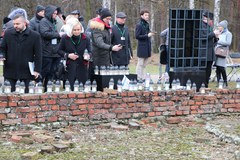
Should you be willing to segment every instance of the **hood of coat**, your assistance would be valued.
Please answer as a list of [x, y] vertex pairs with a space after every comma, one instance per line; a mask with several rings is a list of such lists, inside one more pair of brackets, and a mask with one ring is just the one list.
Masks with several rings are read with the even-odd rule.
[[107, 29], [110, 29], [111, 27], [105, 23], [99, 18], [95, 18], [91, 20], [90, 23], [90, 27], [91, 29], [95, 29], [104, 30], [106, 26]]
[[46, 5], [45, 12], [45, 17], [52, 22], [54, 21], [52, 17], [53, 13], [57, 10], [57, 7], [52, 5], [48, 5], [47, 7]]

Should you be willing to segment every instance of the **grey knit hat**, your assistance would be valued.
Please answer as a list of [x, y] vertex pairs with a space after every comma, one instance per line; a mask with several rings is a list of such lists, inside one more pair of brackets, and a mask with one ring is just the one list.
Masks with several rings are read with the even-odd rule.
[[227, 28], [228, 24], [227, 20], [224, 20], [222, 21], [217, 25], [222, 27], [224, 28]]

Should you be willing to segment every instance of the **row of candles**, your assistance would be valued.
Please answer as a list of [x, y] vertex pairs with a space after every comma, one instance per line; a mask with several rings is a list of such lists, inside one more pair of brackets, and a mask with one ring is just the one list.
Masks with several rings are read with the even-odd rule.
[[[155, 85], [152, 80], [153, 79], [147, 78], [146, 78], [144, 82], [142, 80], [136, 81], [138, 80], [130, 80], [130, 81], [128, 85], [123, 85], [121, 80], [119, 79], [116, 84], [118, 93], [119, 92], [121, 92], [125, 90], [128, 91], [159, 91], [180, 90], [194, 90], [196, 93], [196, 84], [191, 82], [190, 80], [187, 81], [186, 86], [181, 86], [180, 83], [179, 79], [173, 80], [171, 89], [170, 84], [168, 80], [166, 81], [162, 81], [162, 79], [158, 79], [157, 83]], [[91, 80], [87, 80], [85, 84], [75, 81], [74, 85], [73, 92], [80, 92], [91, 93], [89, 92], [95, 93], [97, 90], [97, 83], [95, 79], [91, 84]], [[65, 83], [65, 88], [63, 91], [61, 88], [61, 84], [59, 80], [54, 83], [50, 81], [47, 86], [47, 91], [45, 91], [49, 93], [54, 92], [62, 92], [60, 91], [68, 92], [72, 92], [68, 79]], [[29, 85], [29, 93], [31, 94], [36, 93], [40, 94], [44, 92], [43, 86], [41, 82], [35, 84], [32, 80]], [[0, 83], [0, 93], [11, 93], [11, 87], [10, 82], [6, 80], [2, 86]], [[25, 86], [23, 82], [18, 81], [17, 80], [15, 93], [23, 94], [25, 91]], [[113, 78], [110, 78], [108, 89], [114, 89], [115, 84]], [[205, 93], [205, 86], [203, 83], [200, 89], [199, 88], [200, 93]], [[220, 89], [224, 88], [224, 83], [221, 79], [218, 86]], [[239, 89], [240, 87], [240, 79], [237, 79], [236, 84], [236, 88]]]
[[99, 66], [101, 67], [95, 66], [94, 70], [94, 74], [97, 75], [129, 75], [129, 68], [126, 66]]

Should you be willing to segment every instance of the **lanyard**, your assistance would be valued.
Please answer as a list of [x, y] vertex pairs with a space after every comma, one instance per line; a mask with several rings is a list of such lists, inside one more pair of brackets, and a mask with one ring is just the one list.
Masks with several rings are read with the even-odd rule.
[[117, 24], [116, 25], [116, 26], [118, 29], [122, 37], [124, 37], [125, 31], [125, 29], [123, 29], [123, 31], [119, 28]]
[[80, 44], [81, 36], [81, 35], [80, 33], [79, 39], [77, 43], [77, 45], [72, 39], [72, 37], [70, 38], [73, 44], [76, 46]]

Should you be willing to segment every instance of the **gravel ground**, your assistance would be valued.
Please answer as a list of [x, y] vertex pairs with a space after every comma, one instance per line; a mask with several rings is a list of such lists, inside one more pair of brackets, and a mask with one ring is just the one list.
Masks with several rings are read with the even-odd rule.
[[66, 135], [68, 135], [67, 143], [71, 144], [67, 151], [63, 152], [54, 152], [51, 154], [40, 154], [39, 152], [43, 146], [50, 145], [48, 142], [42, 143], [33, 142], [32, 144], [20, 143], [14, 143], [8, 140], [10, 139], [9, 132], [2, 132], [0, 140], [0, 160], [6, 160], [21, 159], [22, 154], [30, 151], [39, 153], [30, 159], [53, 160], [113, 160], [184, 160], [239, 160], [237, 155], [240, 150], [240, 145], [224, 141], [212, 133], [209, 133], [206, 129], [206, 125], [210, 125], [214, 126], [223, 132], [240, 137], [240, 116], [220, 116], [213, 119], [208, 119], [206, 124], [204, 120], [200, 119], [194, 122], [175, 125], [164, 124], [160, 122], [152, 124], [141, 125], [140, 129], [120, 128], [116, 129], [105, 127], [108, 125], [96, 126], [75, 126], [54, 130], [45, 130], [33, 131], [36, 132], [45, 132], [50, 136], [54, 137], [55, 141], [66, 141]]

